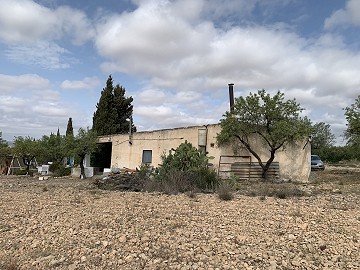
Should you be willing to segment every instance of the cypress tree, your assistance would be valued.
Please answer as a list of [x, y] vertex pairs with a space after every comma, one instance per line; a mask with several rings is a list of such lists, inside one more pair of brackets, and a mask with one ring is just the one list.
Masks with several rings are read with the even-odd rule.
[[117, 121], [117, 113], [114, 102], [114, 98], [113, 91], [114, 91], [113, 82], [111, 75], [109, 76], [106, 83], [106, 87], [102, 90], [100, 99], [96, 106], [97, 109], [94, 114], [93, 119], [93, 130], [96, 131], [97, 135], [105, 135], [116, 134], [117, 129], [116, 125]]
[[[96, 110], [93, 117], [93, 130], [99, 135], [123, 134], [129, 132], [129, 122], [125, 120], [132, 118], [133, 108], [131, 104], [134, 98], [125, 96], [125, 89], [118, 84], [114, 88], [113, 84], [113, 80], [110, 74], [106, 83], [106, 87], [102, 90], [100, 99], [96, 106]], [[136, 131], [136, 127], [132, 124], [132, 131]]]
[[64, 144], [64, 153], [67, 157], [68, 160], [71, 166], [72, 166], [72, 162], [70, 162], [70, 161], [73, 156], [73, 150], [75, 146], [75, 141], [73, 127], [72, 122], [72, 118], [70, 117], [68, 121], [67, 127]]
[[66, 137], [72, 136], [70, 137], [73, 137], [74, 136], [73, 131], [72, 120], [71, 116], [68, 121], [66, 132]]
[[[128, 132], [129, 131], [129, 127], [130, 121], [125, 120], [128, 119], [132, 119], [133, 109], [133, 105], [130, 104], [134, 101], [132, 97], [126, 97], [125, 94], [125, 89], [121, 86], [118, 83], [114, 89], [114, 100], [118, 118], [117, 119], [117, 125], [118, 129], [117, 133], [123, 134]], [[136, 132], [136, 128], [134, 125], [133, 121], [131, 121], [132, 127], [132, 132]]]
[[[131, 104], [134, 98], [125, 96], [125, 89], [118, 84], [114, 88], [113, 84], [113, 80], [110, 74], [106, 83], [106, 87], [102, 91], [99, 101], [96, 106], [96, 110], [93, 117], [93, 130], [98, 135], [125, 134], [129, 132], [129, 126], [130, 122], [125, 119], [132, 119], [133, 107]], [[100, 151], [92, 156], [92, 163], [98, 167], [109, 168], [111, 163], [111, 157], [112, 143], [105, 143], [100, 145]], [[135, 132], [136, 128], [131, 120], [132, 127], [132, 131]]]

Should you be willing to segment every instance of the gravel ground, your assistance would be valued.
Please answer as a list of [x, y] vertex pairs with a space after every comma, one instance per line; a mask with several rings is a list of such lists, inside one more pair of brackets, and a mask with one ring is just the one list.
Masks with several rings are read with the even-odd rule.
[[94, 188], [89, 180], [65, 179], [54, 179], [40, 181], [36, 178], [2, 176], [0, 182], [0, 268], [7, 270], [14, 269], [198, 269], [360, 269], [360, 192], [347, 194], [327, 193], [314, 196], [286, 199], [249, 197], [237, 194], [233, 201], [223, 201], [213, 194], [199, 194], [194, 198], [184, 195], [168, 195], [126, 192], [102, 191]]

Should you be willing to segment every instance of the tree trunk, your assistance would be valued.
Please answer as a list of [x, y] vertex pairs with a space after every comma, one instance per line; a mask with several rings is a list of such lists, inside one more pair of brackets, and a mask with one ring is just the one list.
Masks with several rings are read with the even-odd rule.
[[266, 163], [265, 166], [262, 167], [262, 177], [265, 181], [267, 178], [267, 173], [269, 168], [275, 157], [275, 151], [277, 150], [272, 150], [270, 151], [271, 155], [269, 159]]
[[81, 172], [80, 177], [81, 179], [85, 179], [86, 178], [84, 165], [83, 162], [85, 158], [85, 156], [81, 156], [80, 164]]
[[26, 157], [23, 157], [23, 161], [24, 165], [28, 166], [27, 167], [26, 169], [27, 175], [30, 175], [30, 168], [31, 162], [34, 158], [36, 156], [34, 156], [30, 158]]

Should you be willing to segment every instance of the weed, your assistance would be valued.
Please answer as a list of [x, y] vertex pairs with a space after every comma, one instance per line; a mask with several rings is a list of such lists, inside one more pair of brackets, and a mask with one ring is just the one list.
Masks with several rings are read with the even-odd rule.
[[221, 182], [217, 190], [217, 193], [220, 199], [223, 200], [228, 201], [233, 199], [234, 197], [233, 191], [233, 187], [230, 183], [226, 182]]
[[42, 189], [43, 192], [47, 192], [48, 191], [48, 187], [47, 186], [43, 186]]
[[263, 195], [259, 197], [260, 201], [265, 201], [266, 200], [266, 196]]

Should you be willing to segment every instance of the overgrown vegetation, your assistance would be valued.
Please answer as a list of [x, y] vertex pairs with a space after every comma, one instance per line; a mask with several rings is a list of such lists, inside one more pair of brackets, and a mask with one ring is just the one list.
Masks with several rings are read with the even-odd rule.
[[190, 192], [214, 192], [218, 185], [218, 178], [216, 173], [209, 165], [209, 160], [213, 157], [209, 157], [204, 153], [196, 148], [186, 141], [176, 149], [170, 150], [168, 155], [162, 155], [162, 165], [158, 168], [153, 168], [145, 164], [141, 165], [137, 175], [131, 178], [127, 175], [120, 175], [112, 180], [108, 179], [104, 181], [100, 180], [96, 180], [95, 184], [99, 187], [105, 189], [117, 189], [134, 190], [135, 185], [137, 190], [142, 190], [150, 192], [162, 192], [166, 194], [174, 194]]
[[208, 157], [207, 154], [199, 150], [190, 143], [186, 141], [176, 149], [171, 149], [168, 155], [162, 155], [162, 165], [154, 171], [154, 177], [150, 180], [154, 182], [153, 186], [166, 193], [173, 194], [185, 192], [191, 190], [212, 191], [218, 186], [218, 180], [216, 172], [209, 167], [209, 160], [214, 157]]

